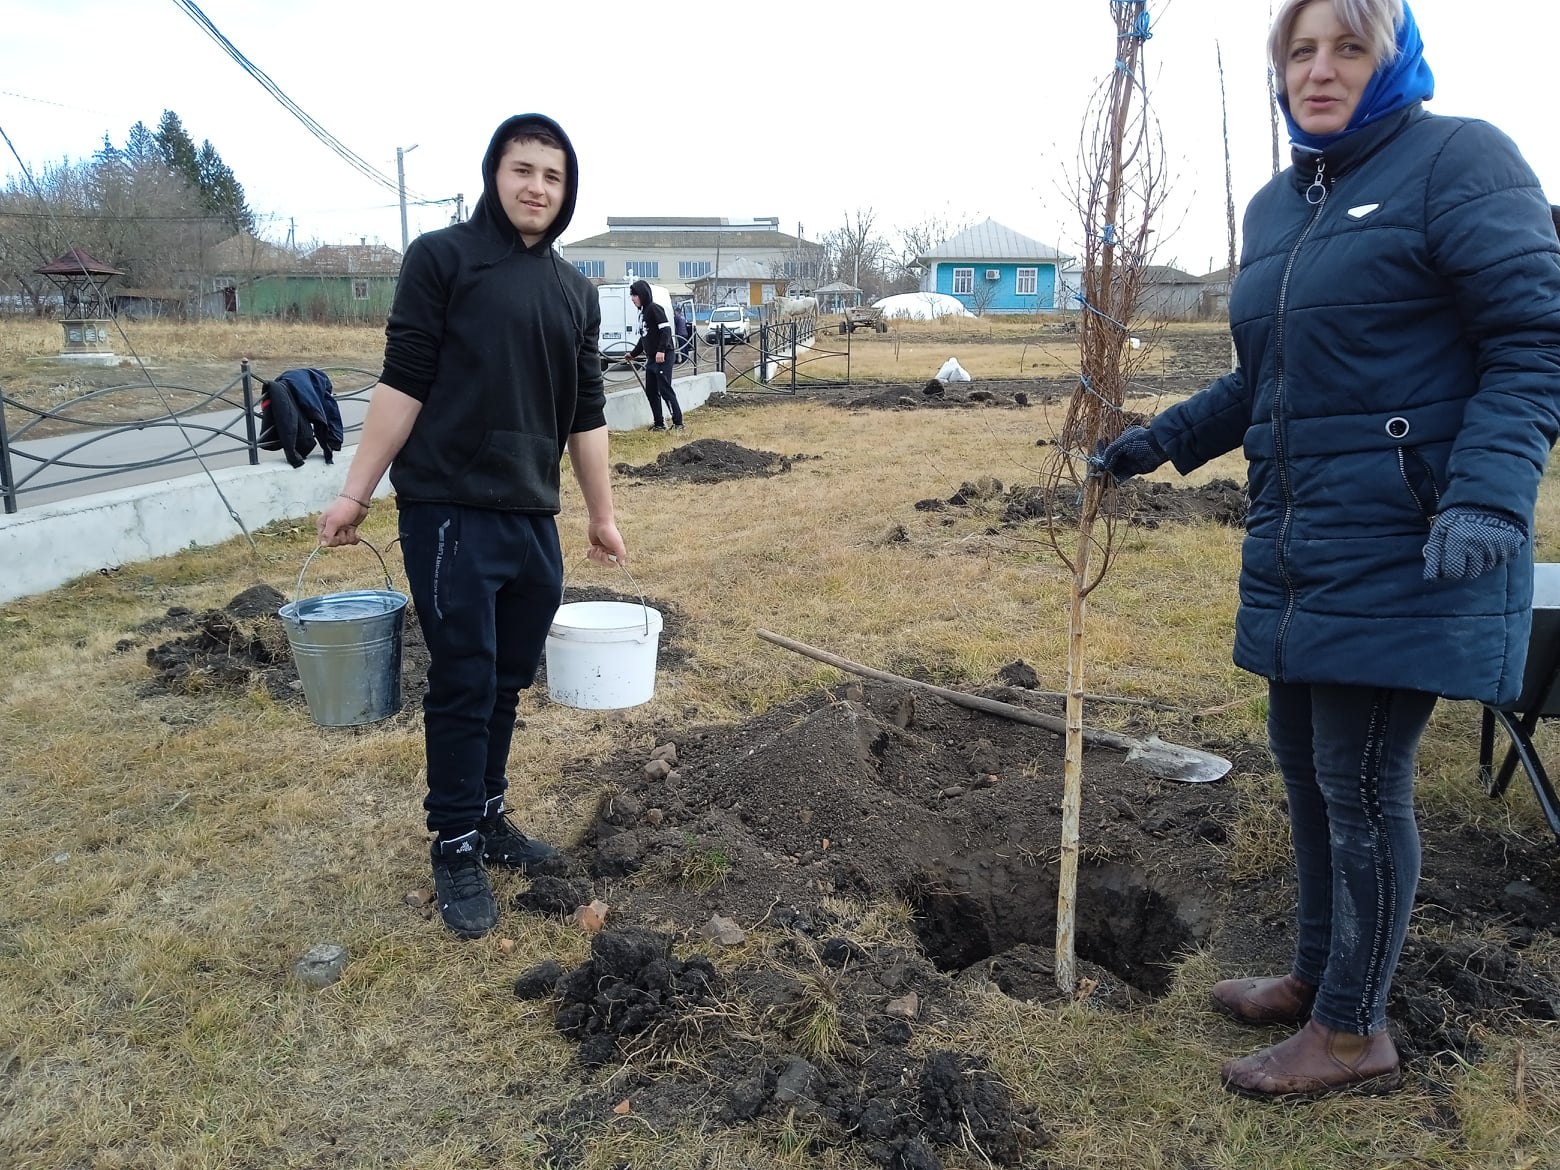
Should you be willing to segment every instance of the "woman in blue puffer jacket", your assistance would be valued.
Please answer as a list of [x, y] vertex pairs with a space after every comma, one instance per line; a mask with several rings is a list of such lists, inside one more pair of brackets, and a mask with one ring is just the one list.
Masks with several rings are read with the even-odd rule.
[[1212, 989], [1216, 1006], [1249, 1024], [1306, 1023], [1285, 1041], [1222, 1067], [1225, 1086], [1244, 1095], [1278, 1100], [1393, 1089], [1400, 1082], [1399, 1056], [1385, 1028], [1385, 999], [1406, 932], [1419, 874], [1419, 843], [1412, 805], [1415, 756], [1437, 696], [1507, 704], [1518, 696], [1529, 632], [1533, 575], [1530, 535], [1538, 486], [1560, 427], [1560, 251], [1548, 202], [1516, 146], [1488, 123], [1426, 114], [1433, 83], [1413, 16], [1401, 0], [1286, 0], [1276, 17], [1269, 46], [1294, 147], [1294, 167], [1274, 178], [1250, 203], [1230, 315], [1240, 368], [1106, 447], [1102, 469], [1119, 481], [1170, 461], [1182, 474], [1240, 446], [1249, 461], [1249, 499], [1234, 661], [1270, 681], [1269, 737], [1287, 792], [1298, 879], [1298, 944], [1292, 971], [1278, 978], [1226, 980]]

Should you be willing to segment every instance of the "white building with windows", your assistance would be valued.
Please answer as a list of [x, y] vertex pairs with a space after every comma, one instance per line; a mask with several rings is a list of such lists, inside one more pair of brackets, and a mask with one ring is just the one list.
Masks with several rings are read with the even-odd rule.
[[824, 256], [820, 245], [781, 231], [779, 217], [733, 218], [667, 217], [607, 217], [607, 232], [561, 245], [561, 254], [587, 276], [602, 283], [643, 278], [665, 287], [675, 298], [690, 295], [695, 281], [730, 267], [739, 257], [768, 275], [786, 278], [795, 288], [816, 288]]

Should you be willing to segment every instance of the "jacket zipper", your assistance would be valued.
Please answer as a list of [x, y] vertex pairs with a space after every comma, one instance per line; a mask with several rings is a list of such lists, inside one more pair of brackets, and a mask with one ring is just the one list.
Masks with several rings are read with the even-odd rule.
[[1275, 680], [1282, 681], [1284, 677], [1284, 644], [1297, 602], [1297, 595], [1287, 562], [1287, 543], [1293, 519], [1293, 501], [1282, 426], [1282, 402], [1285, 382], [1284, 329], [1290, 278], [1299, 252], [1320, 218], [1329, 192], [1324, 177], [1325, 163], [1319, 159], [1314, 179], [1305, 192], [1305, 198], [1315, 209], [1288, 256], [1281, 283], [1275, 317], [1276, 380], [1271, 415], [1275, 447], [1275, 458], [1284, 510], [1276, 545], [1276, 558], [1286, 595], [1285, 607], [1275, 635]]

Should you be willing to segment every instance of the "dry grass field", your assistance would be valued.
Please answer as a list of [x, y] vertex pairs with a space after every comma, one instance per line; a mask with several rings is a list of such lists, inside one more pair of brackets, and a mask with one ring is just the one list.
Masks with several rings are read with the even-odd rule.
[[[144, 656], [170, 607], [215, 608], [258, 581], [288, 593], [313, 541], [308, 517], [239, 540], [87, 578], [0, 610], [0, 1074], [0, 1167], [17, 1170], [273, 1170], [336, 1167], [701, 1170], [875, 1166], [859, 1144], [822, 1142], [804, 1111], [747, 1125], [712, 1124], [720, 1100], [690, 1096], [681, 1120], [622, 1112], [586, 1118], [578, 1101], [697, 1067], [696, 1048], [670, 1063], [583, 1068], [545, 1001], [517, 1002], [514, 978], [544, 958], [579, 964], [591, 940], [567, 923], [508, 909], [525, 880], [498, 874], [501, 926], [491, 938], [462, 944], [403, 900], [428, 885], [419, 718], [406, 714], [365, 729], [322, 729], [260, 687], [156, 689]], [[1034, 484], [1056, 408], [913, 411], [854, 410], [807, 399], [729, 404], [689, 413], [689, 436], [614, 435], [613, 461], [639, 465], [694, 435], [806, 458], [776, 477], [707, 484], [619, 478], [615, 498], [637, 585], [679, 614], [684, 657], [660, 673], [651, 703], [618, 713], [576, 711], [523, 695], [512, 797], [529, 829], [566, 843], [580, 840], [597, 809], [569, 778], [596, 760], [678, 739], [697, 725], [740, 720], [844, 676], [756, 639], [761, 626], [889, 670], [975, 688], [1021, 657], [1050, 689], [1063, 684], [1067, 579], [1036, 530], [1007, 527], [979, 507], [932, 515], [914, 507], [981, 475]], [[1087, 1003], [1027, 1003], [970, 985], [957, 1019], [920, 1027], [905, 1051], [979, 1051], [1050, 1136], [1023, 1166], [1099, 1170], [1359, 1170], [1370, 1167], [1524, 1170], [1560, 1166], [1560, 1024], [1513, 1017], [1467, 1019], [1481, 1055], [1419, 1066], [1398, 1095], [1283, 1109], [1231, 1098], [1217, 1084], [1217, 1062], [1258, 1042], [1206, 1008], [1206, 986], [1223, 973], [1204, 952], [1185, 955], [1164, 995], [1121, 1011]], [[1265, 686], [1229, 662], [1240, 533], [1197, 523], [1122, 530], [1117, 564], [1091, 604], [1089, 689], [1203, 711], [1200, 729], [1217, 742], [1261, 744]], [[1544, 847], [1548, 832], [1521, 780], [1497, 804], [1473, 783], [1476, 710], [1443, 704], [1424, 749], [1420, 801], [1427, 814], [1513, 846]], [[1067, 372], [1067, 339], [1026, 340], [1036, 325], [980, 325], [990, 337], [905, 328], [852, 349], [855, 375], [924, 380], [951, 353], [980, 378]], [[135, 343], [148, 363], [233, 363], [239, 355], [371, 366], [377, 347], [369, 333], [224, 327], [194, 334], [143, 326]], [[1252, 803], [1223, 846], [1231, 885], [1288, 865], [1275, 777], [1257, 768], [1230, 779]], [[779, 962], [783, 928], [749, 921], [747, 942], [727, 950], [685, 932], [678, 951], [706, 954], [719, 969]], [[570, 585], [627, 589], [624, 581], [583, 558], [583, 509], [568, 478], [562, 534]], [[902, 906], [839, 906], [860, 942], [915, 944]], [[342, 944], [352, 957], [341, 981], [317, 991], [291, 976], [293, 961], [317, 942]], [[0, 328], [0, 383], [53, 342]], [[1560, 494], [1551, 475], [1540, 513], [1540, 558], [1560, 559]], [[324, 556], [323, 585], [352, 580], [369, 554], [345, 550]], [[943, 1165], [970, 1170], [994, 1165], [976, 1142], [938, 1148]], [[1529, 961], [1560, 974], [1560, 942], [1543, 932], [1525, 941]], [[381, 548], [395, 537], [393, 509], [377, 507], [363, 530]], [[1193, 478], [1242, 475], [1235, 455]]]

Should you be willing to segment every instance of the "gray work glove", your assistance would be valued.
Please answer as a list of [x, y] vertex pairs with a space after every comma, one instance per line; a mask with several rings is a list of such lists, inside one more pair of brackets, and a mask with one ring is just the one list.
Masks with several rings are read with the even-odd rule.
[[1472, 579], [1515, 558], [1523, 549], [1528, 539], [1524, 528], [1512, 518], [1492, 511], [1474, 507], [1454, 506], [1439, 515], [1434, 522], [1423, 554], [1425, 562], [1423, 576], [1426, 581]]
[[1098, 464], [1101, 470], [1110, 475], [1117, 483], [1154, 470], [1166, 461], [1167, 455], [1146, 427], [1132, 425], [1098, 453]]

